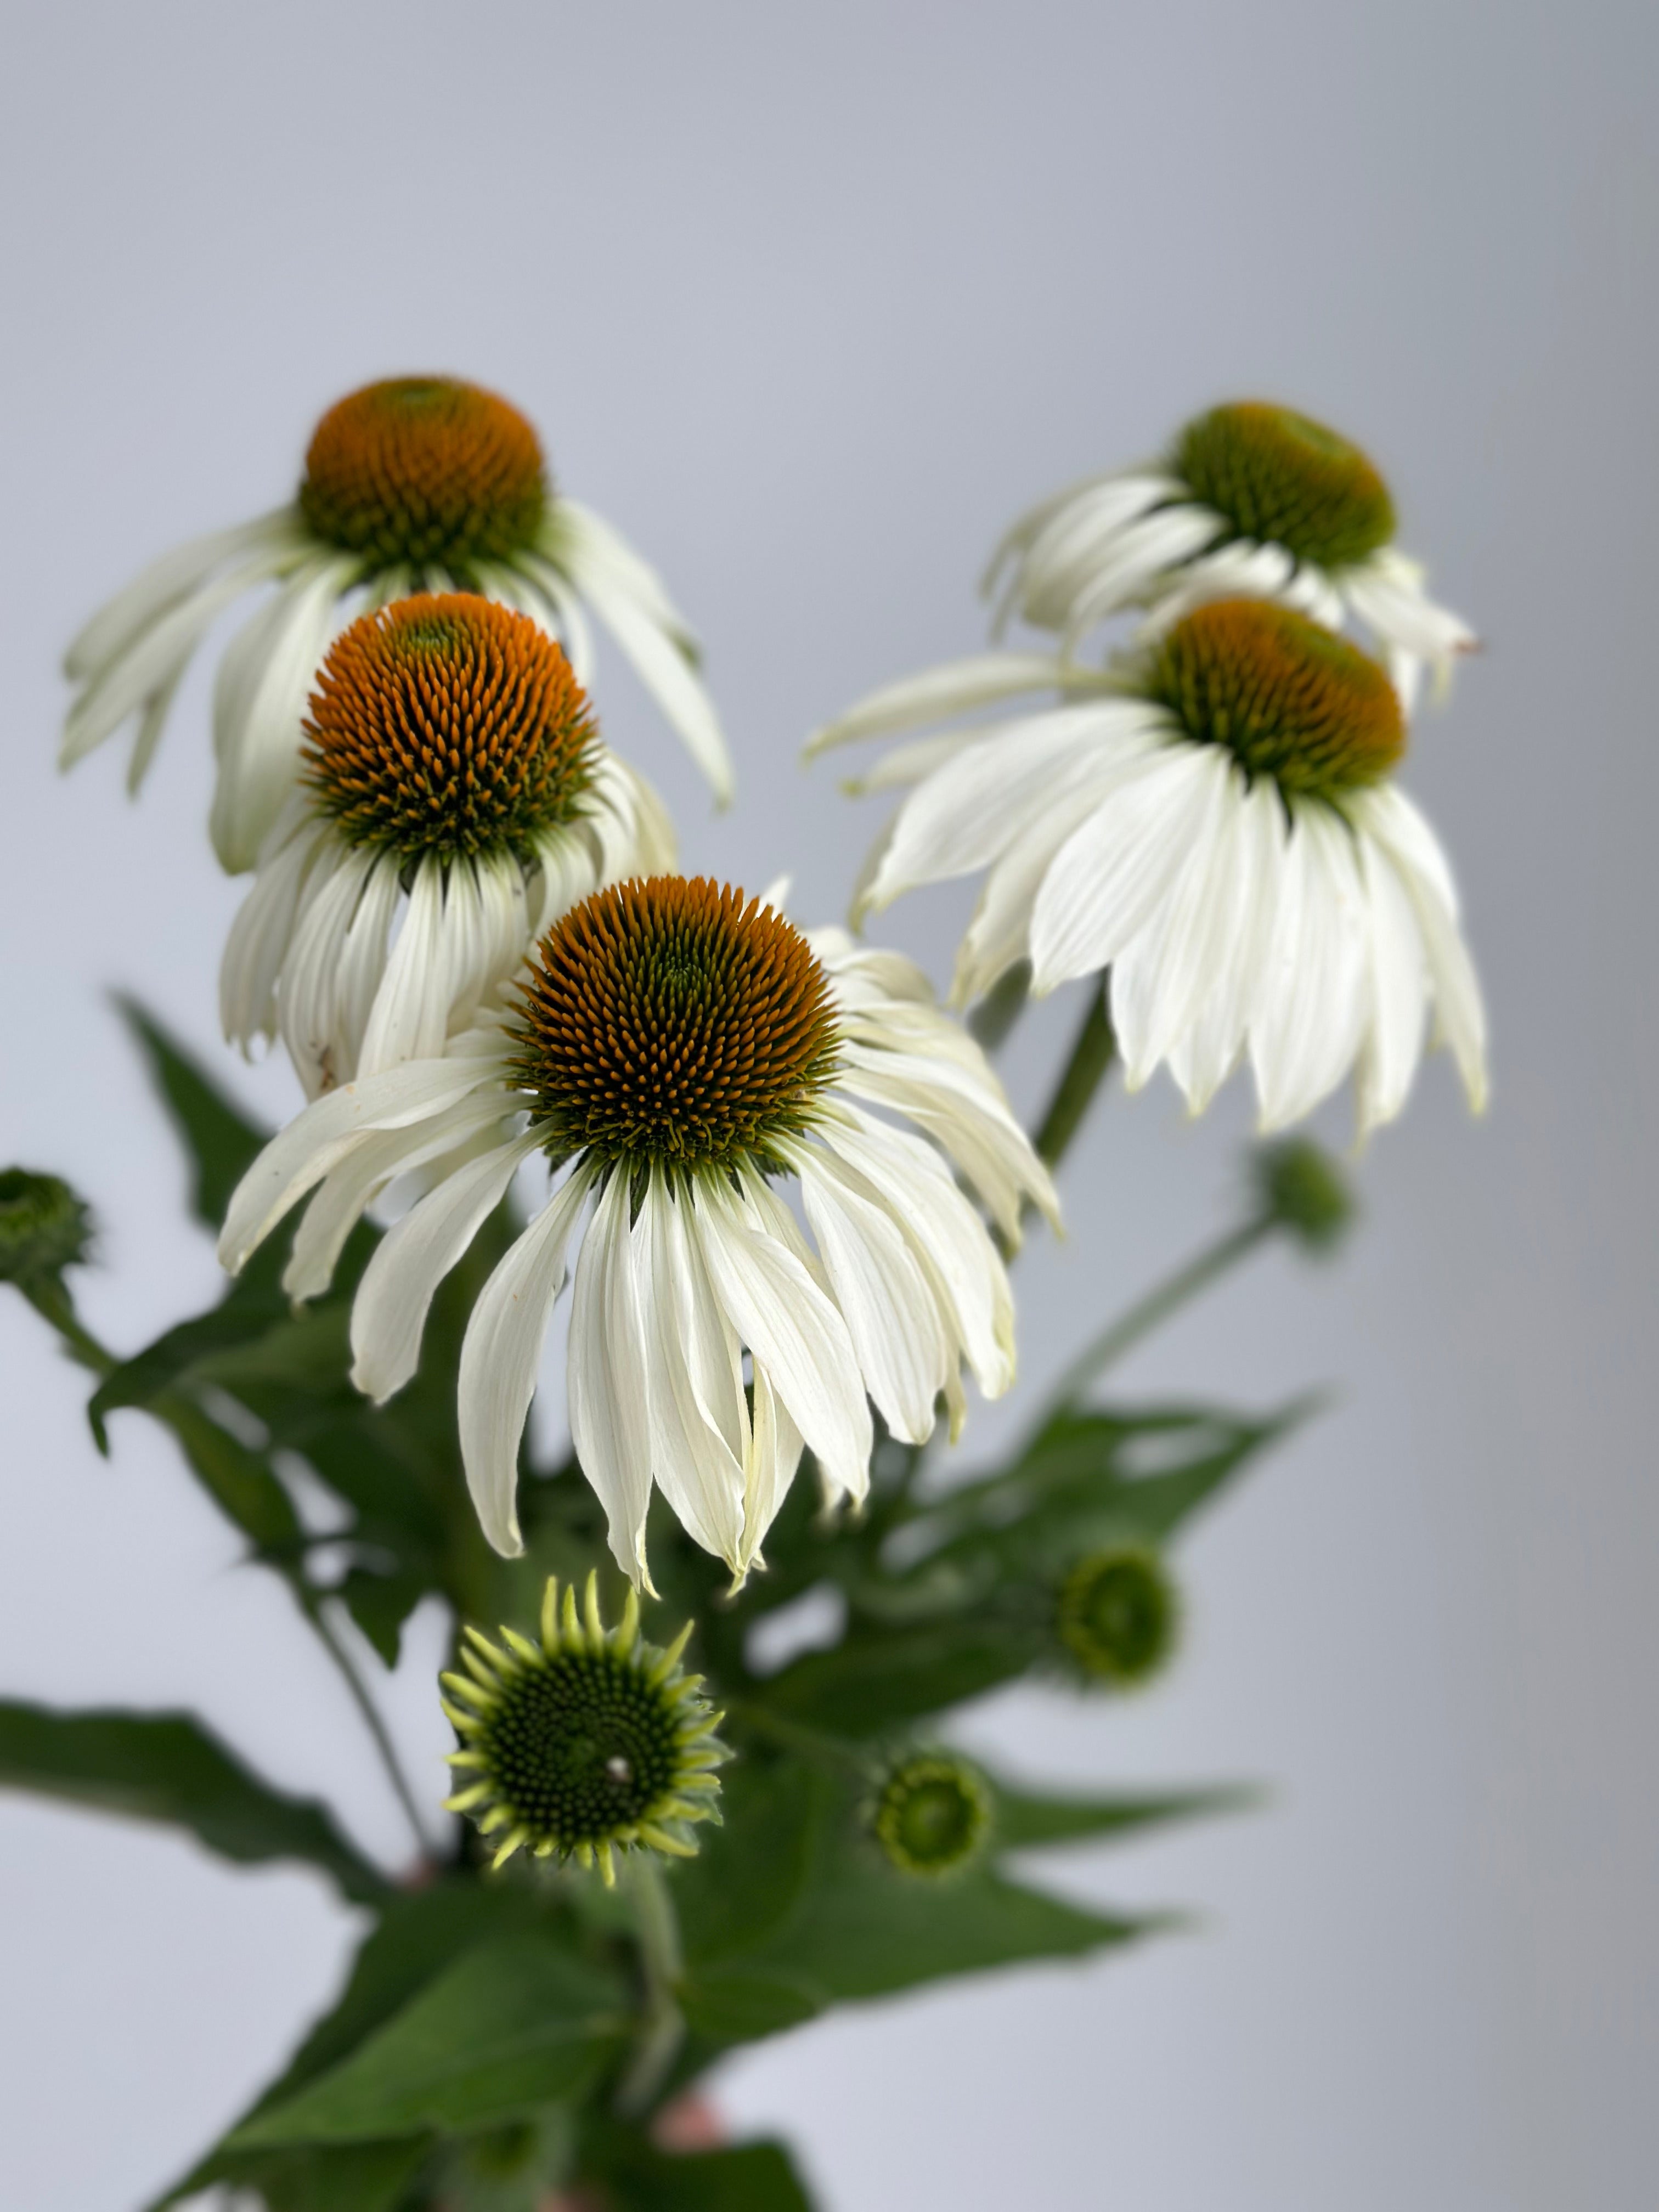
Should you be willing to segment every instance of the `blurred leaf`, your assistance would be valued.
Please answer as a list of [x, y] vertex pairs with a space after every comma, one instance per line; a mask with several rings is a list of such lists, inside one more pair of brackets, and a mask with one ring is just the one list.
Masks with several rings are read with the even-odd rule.
[[698, 1855], [675, 1869], [673, 1893], [687, 1959], [696, 1968], [754, 1942], [781, 1920], [795, 1904], [811, 1872], [817, 1842], [817, 1808], [812, 1774], [797, 1760], [773, 1760], [745, 1758], [724, 1771], [720, 1827], [704, 1831]]
[[64, 1713], [8, 1700], [0, 1704], [0, 1784], [112, 1812], [183, 1826], [219, 1856], [243, 1864], [294, 1858], [328, 1872], [345, 1896], [359, 1903], [377, 1903], [389, 1893], [386, 1878], [346, 1839], [321, 1804], [286, 1796], [261, 1781], [203, 1725], [185, 1714]]
[[1050, 1796], [1016, 1790], [992, 1781], [995, 1813], [993, 1843], [999, 1850], [1103, 1837], [1176, 1820], [1250, 1809], [1262, 1802], [1262, 1792], [1248, 1786], [1221, 1786], [1156, 1794], [1114, 1793], [1087, 1796]]
[[191, 1468], [229, 1520], [249, 1537], [258, 1552], [271, 1556], [295, 1553], [304, 1534], [289, 1495], [260, 1455], [248, 1449], [190, 1402], [167, 1396], [152, 1409], [172, 1431]]
[[251, 1121], [183, 1046], [132, 997], [117, 996], [118, 1008], [142, 1048], [153, 1080], [188, 1152], [193, 1170], [191, 1206], [198, 1220], [216, 1233], [222, 1223], [233, 1191], [269, 1135]]
[[[849, 1777], [803, 1767], [808, 1808], [808, 1869], [784, 1916], [755, 1929], [749, 1942], [726, 1941], [718, 1974], [690, 1978], [722, 1984], [735, 2000], [738, 1977], [749, 1978], [758, 2006], [758, 1984], [769, 1984], [829, 2001], [876, 1997], [935, 1979], [1022, 1961], [1073, 1956], [1150, 1933], [1163, 1922], [1100, 1914], [1045, 1896], [981, 1865], [938, 1881], [902, 1875], [890, 1866], [862, 1827], [858, 1784]], [[714, 2022], [697, 2021], [698, 2033], [709, 2033]]]
[[590, 2137], [597, 2174], [611, 2185], [611, 2201], [630, 2212], [812, 2212], [811, 2202], [784, 2145], [765, 2141], [677, 2154], [657, 2149], [642, 2134], [601, 2126]]
[[719, 2045], [729, 2045], [763, 2038], [802, 2024], [825, 2008], [830, 1994], [820, 1985], [781, 1975], [720, 1972], [692, 1977], [681, 1989], [678, 1998], [688, 2026], [693, 2033]]
[[750, 1692], [754, 1700], [797, 1722], [850, 1737], [878, 1734], [904, 1722], [948, 1709], [1023, 1674], [1039, 1654], [1040, 1639], [1029, 1626], [965, 1610], [956, 1618], [892, 1628], [866, 1626], [830, 1650], [807, 1653]]
[[269, 2212], [394, 2212], [428, 2154], [428, 2138], [420, 2136], [399, 2141], [274, 2152], [214, 2154], [149, 2207], [146, 2212], [160, 2212], [217, 2184], [256, 2191]]
[[547, 1928], [488, 1942], [459, 1959], [338, 2064], [283, 2102], [266, 2106], [233, 2132], [223, 2148], [234, 2152], [301, 2142], [374, 2140], [426, 2127], [469, 2132], [533, 2113], [541, 2106], [580, 2094], [616, 2056], [626, 2017], [626, 1995], [620, 1979], [578, 1957]]

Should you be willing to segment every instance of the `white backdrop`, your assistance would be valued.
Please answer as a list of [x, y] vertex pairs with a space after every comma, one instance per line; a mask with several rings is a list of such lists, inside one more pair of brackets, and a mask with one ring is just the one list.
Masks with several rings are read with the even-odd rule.
[[[1656, 2159], [1654, 1603], [1651, 899], [1656, 136], [1659, 17], [1618, 0], [1285, 0], [838, 6], [40, 6], [12, 8], [0, 96], [5, 812], [3, 1155], [70, 1174], [104, 1224], [87, 1310], [124, 1347], [211, 1295], [211, 1252], [182, 1221], [179, 1164], [102, 994], [131, 986], [210, 1053], [214, 969], [234, 898], [206, 854], [205, 687], [191, 684], [142, 805], [127, 806], [113, 753], [57, 779], [58, 652], [88, 607], [156, 550], [284, 496], [316, 412], [372, 374], [449, 368], [499, 386], [538, 418], [562, 480], [641, 542], [700, 623], [742, 776], [736, 811], [713, 819], [691, 771], [609, 656], [599, 695], [609, 732], [656, 774], [681, 815], [687, 861], [757, 883], [793, 866], [803, 915], [834, 915], [875, 821], [796, 765], [805, 731], [867, 685], [977, 641], [974, 576], [1011, 513], [1069, 477], [1152, 451], [1187, 412], [1223, 395], [1282, 395], [1362, 438], [1394, 476], [1409, 544], [1490, 641], [1407, 771], [1456, 855], [1497, 1030], [1493, 1111], [1472, 1127], [1441, 1063], [1360, 1166], [1369, 1225], [1334, 1270], [1261, 1262], [1133, 1362], [1124, 1384], [1271, 1401], [1312, 1379], [1341, 1382], [1338, 1407], [1206, 1522], [1184, 1549], [1193, 1631], [1168, 1686], [1121, 1709], [1003, 1698], [968, 1725], [1003, 1759], [1084, 1778], [1267, 1777], [1271, 1811], [1140, 1849], [1073, 1856], [1052, 1877], [1092, 1897], [1199, 1905], [1197, 1932], [1097, 1966], [1018, 1974], [832, 2021], [749, 2057], [723, 2087], [733, 2122], [791, 2130], [832, 2212], [1053, 2201], [1243, 2212], [1649, 2206]], [[180, 2166], [283, 2055], [339, 1973], [350, 1924], [302, 1874], [234, 1875], [182, 1841], [0, 1798], [0, 2202], [25, 2212], [123, 2212]], [[126, 1415], [104, 1465], [81, 1421], [82, 1387], [15, 1299], [0, 1310], [7, 1442], [0, 1484], [0, 1686], [66, 1702], [193, 1703], [288, 1784], [325, 1786], [367, 1844], [395, 1849], [397, 1819], [329, 1677], [154, 1435]], [[1164, 1084], [1098, 1115], [1066, 1175], [1073, 1240], [1021, 1262], [1025, 1373], [1040, 1385], [1082, 1329], [1221, 1220], [1247, 1120], [1238, 1096], [1191, 1127]], [[398, 1722], [437, 1788], [429, 1620], [398, 1685]], [[1011, 1080], [1035, 1104], [1076, 1014], [1070, 994], [1022, 1031]], [[966, 901], [942, 893], [900, 908], [892, 931], [940, 973]], [[292, 1102], [276, 1066], [239, 1079], [272, 1117]], [[980, 1413], [968, 1455], [1004, 1431]]]

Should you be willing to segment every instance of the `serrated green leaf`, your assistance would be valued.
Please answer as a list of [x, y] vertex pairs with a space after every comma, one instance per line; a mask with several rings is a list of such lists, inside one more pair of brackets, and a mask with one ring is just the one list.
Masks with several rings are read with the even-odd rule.
[[1178, 1820], [1250, 1809], [1262, 1802], [1261, 1791], [1247, 1786], [1219, 1786], [1157, 1793], [1110, 1793], [1084, 1796], [1048, 1795], [1015, 1789], [992, 1780], [994, 1810], [994, 1840], [996, 1849], [1020, 1848], [1102, 1838]]
[[426, 2127], [465, 2133], [527, 2116], [545, 2105], [580, 2094], [617, 2054], [628, 2008], [619, 1978], [580, 1959], [545, 1929], [488, 1942], [457, 1960], [342, 2062], [289, 2099], [265, 2107], [227, 2137], [226, 2150], [240, 2151], [305, 2142], [374, 2140]]
[[251, 1121], [183, 1045], [134, 999], [120, 995], [116, 1005], [143, 1050], [154, 1082], [191, 1159], [192, 1172], [191, 1208], [199, 1222], [216, 1232], [222, 1223], [233, 1191], [269, 1135]]
[[361, 1903], [381, 1903], [390, 1893], [386, 1878], [346, 1839], [322, 1804], [287, 1796], [263, 1782], [200, 1723], [182, 1713], [63, 1712], [14, 1701], [0, 1702], [0, 1784], [111, 1812], [183, 1827], [221, 1856], [245, 1865], [295, 1859], [327, 1871], [345, 1896]]

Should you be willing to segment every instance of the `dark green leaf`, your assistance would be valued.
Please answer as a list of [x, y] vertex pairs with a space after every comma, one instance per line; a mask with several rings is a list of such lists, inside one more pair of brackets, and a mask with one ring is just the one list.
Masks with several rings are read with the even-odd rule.
[[294, 1553], [301, 1540], [301, 1525], [288, 1492], [261, 1455], [247, 1448], [189, 1401], [168, 1394], [152, 1409], [172, 1431], [191, 1468], [228, 1518], [247, 1535], [258, 1551], [269, 1554]]
[[698, 1856], [674, 1871], [674, 1897], [687, 1957], [695, 1967], [721, 1958], [763, 1936], [791, 1911], [809, 1876], [817, 1844], [817, 1810], [812, 1775], [797, 1761], [744, 1758], [724, 1771], [720, 1826], [704, 1831]]
[[305, 2142], [372, 2140], [430, 2126], [464, 2133], [529, 2115], [540, 2106], [581, 2094], [617, 2054], [626, 2014], [624, 1992], [618, 1979], [580, 1959], [547, 1930], [488, 1942], [459, 1960], [338, 2065], [283, 2102], [266, 2107], [228, 2136], [225, 2148], [235, 2151]]
[[1174, 1820], [1249, 1809], [1261, 1802], [1261, 1792], [1247, 1786], [1224, 1786], [1152, 1794], [1118, 1793], [1084, 1796], [1055, 1796], [1019, 1790], [993, 1783], [995, 1808], [994, 1838], [997, 1849], [1024, 1847], [1103, 1837]]
[[118, 997], [117, 1005], [140, 1045], [155, 1083], [191, 1158], [193, 1172], [191, 1206], [198, 1221], [217, 1232], [237, 1183], [266, 1139], [267, 1134], [249, 1120], [193, 1057], [155, 1018], [131, 998]]
[[263, 1782], [198, 1721], [185, 1714], [64, 1713], [9, 1700], [0, 1704], [0, 1784], [114, 1812], [184, 1826], [215, 1853], [242, 1864], [295, 1858], [327, 1871], [347, 1897], [365, 1904], [382, 1901], [389, 1891], [386, 1880], [342, 1834], [321, 1804], [283, 1795]]
[[878, 1626], [860, 1631], [831, 1650], [808, 1653], [770, 1679], [754, 1693], [755, 1700], [799, 1723], [847, 1736], [866, 1736], [960, 1704], [1025, 1673], [1038, 1654], [1039, 1640], [1028, 1626], [972, 1612], [951, 1619], [887, 1629]]
[[811, 2212], [811, 2202], [785, 2147], [774, 2142], [758, 2142], [678, 2155], [657, 2149], [642, 2135], [601, 2126], [593, 2130], [594, 2166], [611, 2187], [611, 2200], [629, 2212]]
[[406, 2140], [264, 2153], [216, 2154], [147, 2209], [149, 2212], [160, 2212], [217, 2184], [256, 2192], [269, 2212], [394, 2212], [428, 2154], [428, 2139], [418, 2136]]
[[681, 1989], [679, 2002], [691, 2033], [720, 2046], [755, 2040], [799, 2026], [822, 2011], [830, 2001], [829, 1992], [820, 1986], [779, 1974], [718, 1972], [693, 1978]]

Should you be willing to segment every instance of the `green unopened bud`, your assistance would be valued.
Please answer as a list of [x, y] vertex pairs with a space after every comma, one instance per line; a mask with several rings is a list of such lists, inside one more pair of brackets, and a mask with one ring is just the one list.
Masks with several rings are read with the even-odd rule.
[[462, 1740], [450, 1759], [462, 1785], [446, 1807], [469, 1815], [494, 1845], [496, 1868], [520, 1850], [599, 1869], [608, 1887], [616, 1880], [615, 1856], [633, 1848], [695, 1856], [694, 1824], [717, 1818], [718, 1768], [731, 1754], [714, 1732], [720, 1717], [699, 1693], [702, 1677], [686, 1674], [679, 1663], [692, 1624], [664, 1651], [640, 1638], [638, 1597], [630, 1590], [619, 1626], [607, 1630], [599, 1613], [597, 1574], [589, 1574], [580, 1613], [574, 1588], [549, 1578], [543, 1600], [538, 1644], [505, 1628], [499, 1646], [470, 1626], [463, 1631], [461, 1658], [466, 1671], [444, 1674], [444, 1710]]
[[65, 1182], [56, 1176], [14, 1167], [0, 1171], [0, 1280], [22, 1285], [50, 1279], [85, 1259], [93, 1231], [89, 1210]]
[[969, 1762], [951, 1753], [926, 1753], [903, 1758], [888, 1771], [870, 1808], [870, 1826], [890, 1863], [903, 1873], [931, 1878], [950, 1874], [967, 1865], [982, 1850], [991, 1826], [991, 1796], [983, 1778]]
[[1310, 1251], [1321, 1255], [1334, 1249], [1352, 1222], [1356, 1210], [1353, 1199], [1335, 1163], [1322, 1148], [1306, 1139], [1291, 1139], [1259, 1149], [1252, 1164], [1262, 1210]]
[[1078, 1563], [1064, 1578], [1056, 1603], [1055, 1632], [1066, 1652], [1089, 1680], [1127, 1689], [1145, 1683], [1162, 1669], [1173, 1652], [1179, 1631], [1179, 1599], [1176, 1586], [1157, 1553], [1139, 1546], [1123, 1546], [1091, 1553]]

